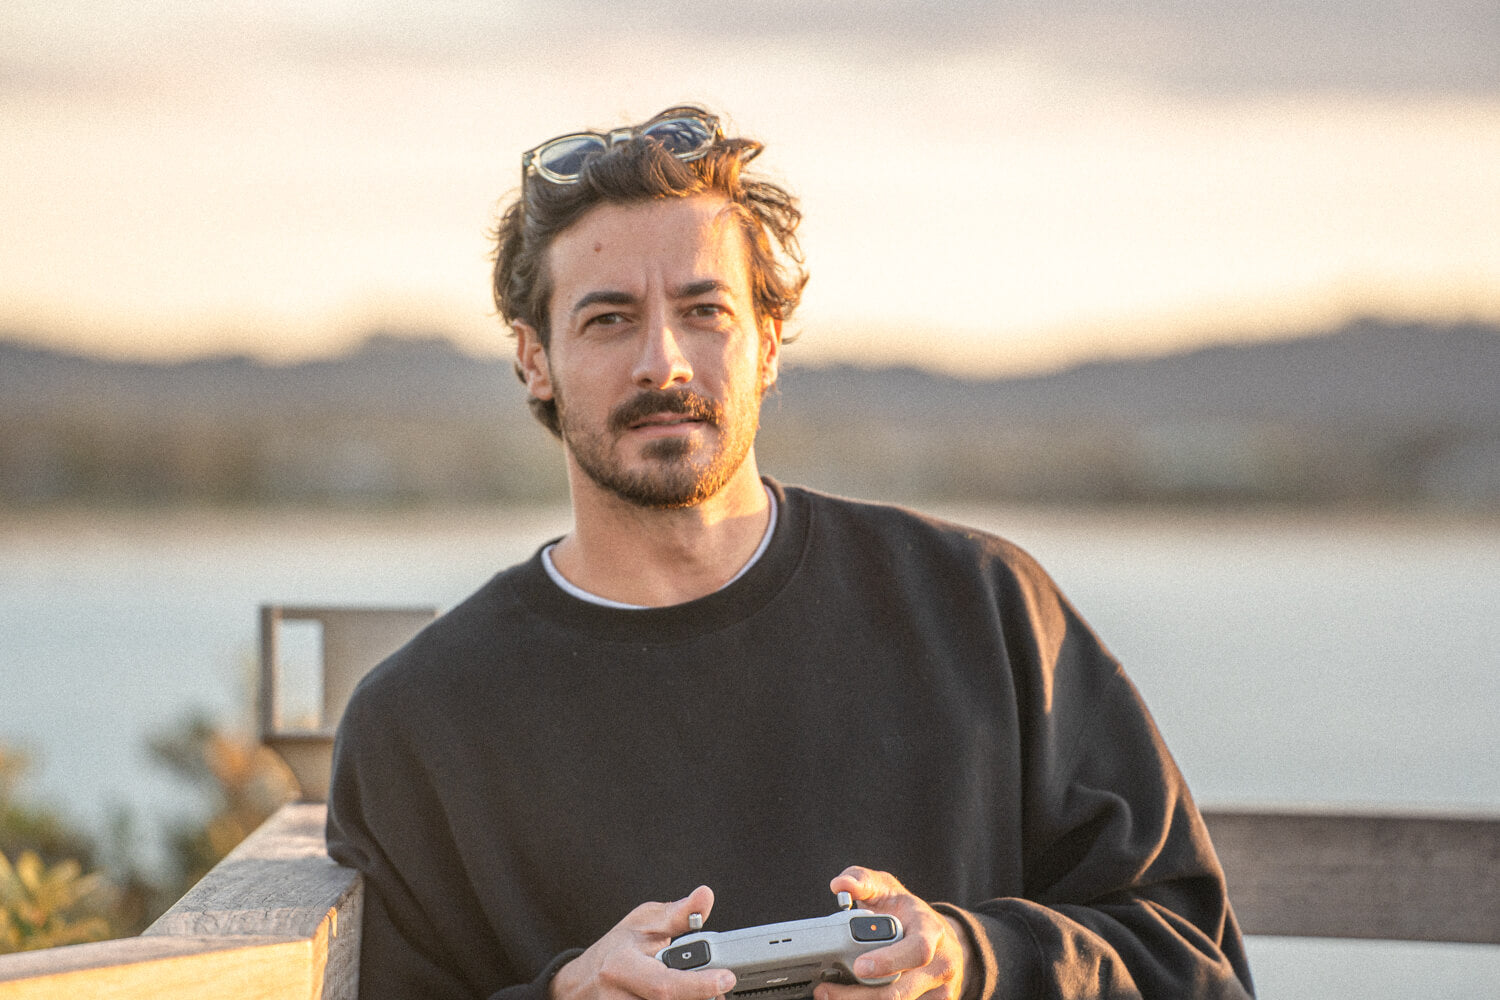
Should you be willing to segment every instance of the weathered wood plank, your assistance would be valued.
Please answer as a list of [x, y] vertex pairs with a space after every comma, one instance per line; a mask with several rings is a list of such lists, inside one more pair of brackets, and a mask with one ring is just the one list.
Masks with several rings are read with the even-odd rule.
[[0, 1000], [162, 1000], [199, 1000], [208, 996], [224, 1000], [315, 1000], [322, 995], [324, 975], [322, 964], [313, 960], [313, 942], [294, 940], [268, 941], [242, 938], [220, 939], [168, 937], [140, 937], [0, 956]]
[[145, 935], [263, 935], [310, 938], [332, 913], [334, 937], [344, 923], [358, 929], [359, 909], [358, 874], [329, 860], [324, 845], [325, 808], [319, 804], [287, 804], [242, 843], [148, 929]]
[[140, 937], [0, 957], [0, 1000], [64, 997], [148, 998], [154, 1000], [209, 996], [231, 1000], [352, 1000], [357, 994], [359, 933], [362, 916], [362, 892], [358, 874], [333, 863], [326, 855], [323, 839], [324, 807], [318, 804], [294, 804], [283, 808], [241, 844]]
[[1481, 818], [1214, 810], [1205, 812], [1205, 820], [1226, 873], [1231, 901], [1246, 933], [1261, 935], [1361, 938], [1500, 944], [1500, 818]]

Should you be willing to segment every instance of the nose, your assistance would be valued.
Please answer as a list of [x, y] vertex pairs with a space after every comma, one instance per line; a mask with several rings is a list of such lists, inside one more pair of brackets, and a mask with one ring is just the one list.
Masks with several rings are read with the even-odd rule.
[[636, 385], [643, 389], [662, 389], [691, 382], [693, 370], [675, 331], [665, 317], [657, 316], [646, 326], [639, 356], [632, 375]]

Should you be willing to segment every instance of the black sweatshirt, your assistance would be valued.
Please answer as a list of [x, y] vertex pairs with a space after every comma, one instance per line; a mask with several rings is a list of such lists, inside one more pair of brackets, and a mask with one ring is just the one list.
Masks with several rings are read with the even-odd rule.
[[1197, 809], [1133, 685], [1034, 560], [1004, 540], [892, 507], [846, 501], [768, 481], [779, 502], [778, 526], [762, 559], [728, 588], [683, 605], [649, 610], [612, 610], [568, 596], [547, 577], [539, 555], [499, 575], [366, 676], [344, 716], [336, 745], [327, 837], [332, 857], [365, 873], [361, 997], [544, 997], [549, 974], [643, 902], [677, 900], [702, 883], [715, 889], [712, 930], [832, 913], [828, 882], [851, 863], [886, 871], [966, 924], [983, 964], [982, 997], [1247, 997], [1251, 980], [1219, 868]]

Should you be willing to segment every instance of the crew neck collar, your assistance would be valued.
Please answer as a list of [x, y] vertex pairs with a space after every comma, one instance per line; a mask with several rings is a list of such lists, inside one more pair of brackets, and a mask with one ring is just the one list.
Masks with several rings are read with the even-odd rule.
[[[647, 610], [650, 606], [616, 601], [588, 591], [568, 580], [555, 565], [552, 555], [557, 543], [550, 543], [541, 548], [541, 560], [545, 571], [556, 586], [578, 599], [601, 606], [622, 610]], [[778, 500], [769, 487], [762, 483], [768, 501], [769, 515], [761, 540], [746, 562], [719, 589], [730, 586], [747, 572], [762, 556], [768, 547], [775, 530], [778, 512]]]
[[761, 479], [771, 495], [776, 513], [775, 522], [763, 544], [764, 550], [733, 580], [718, 590], [689, 602], [663, 607], [619, 608], [604, 606], [569, 594], [554, 582], [543, 563], [543, 552], [560, 539], [549, 540], [510, 578], [517, 597], [534, 613], [570, 630], [588, 633], [597, 639], [655, 644], [678, 641], [734, 624], [756, 614], [778, 594], [801, 560], [809, 527], [808, 498], [799, 490], [787, 490], [769, 476]]

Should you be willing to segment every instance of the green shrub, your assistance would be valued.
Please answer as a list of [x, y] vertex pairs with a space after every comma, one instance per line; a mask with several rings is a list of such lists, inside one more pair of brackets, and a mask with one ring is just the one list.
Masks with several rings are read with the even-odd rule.
[[84, 875], [80, 864], [71, 858], [49, 866], [35, 851], [28, 850], [21, 853], [13, 865], [5, 853], [0, 852], [0, 953], [30, 950], [106, 939], [112, 935], [111, 923], [104, 913], [108, 906], [106, 885], [99, 874]]
[[169, 872], [148, 878], [133, 855], [130, 817], [119, 816], [114, 849], [106, 852], [102, 866], [96, 845], [56, 813], [22, 803], [17, 790], [30, 762], [21, 753], [0, 746], [0, 954], [138, 934], [292, 795], [294, 779], [274, 753], [250, 739], [225, 733], [200, 717], [191, 717], [169, 733], [151, 740], [153, 758], [191, 787], [208, 808], [206, 818], [178, 823], [168, 829]]

